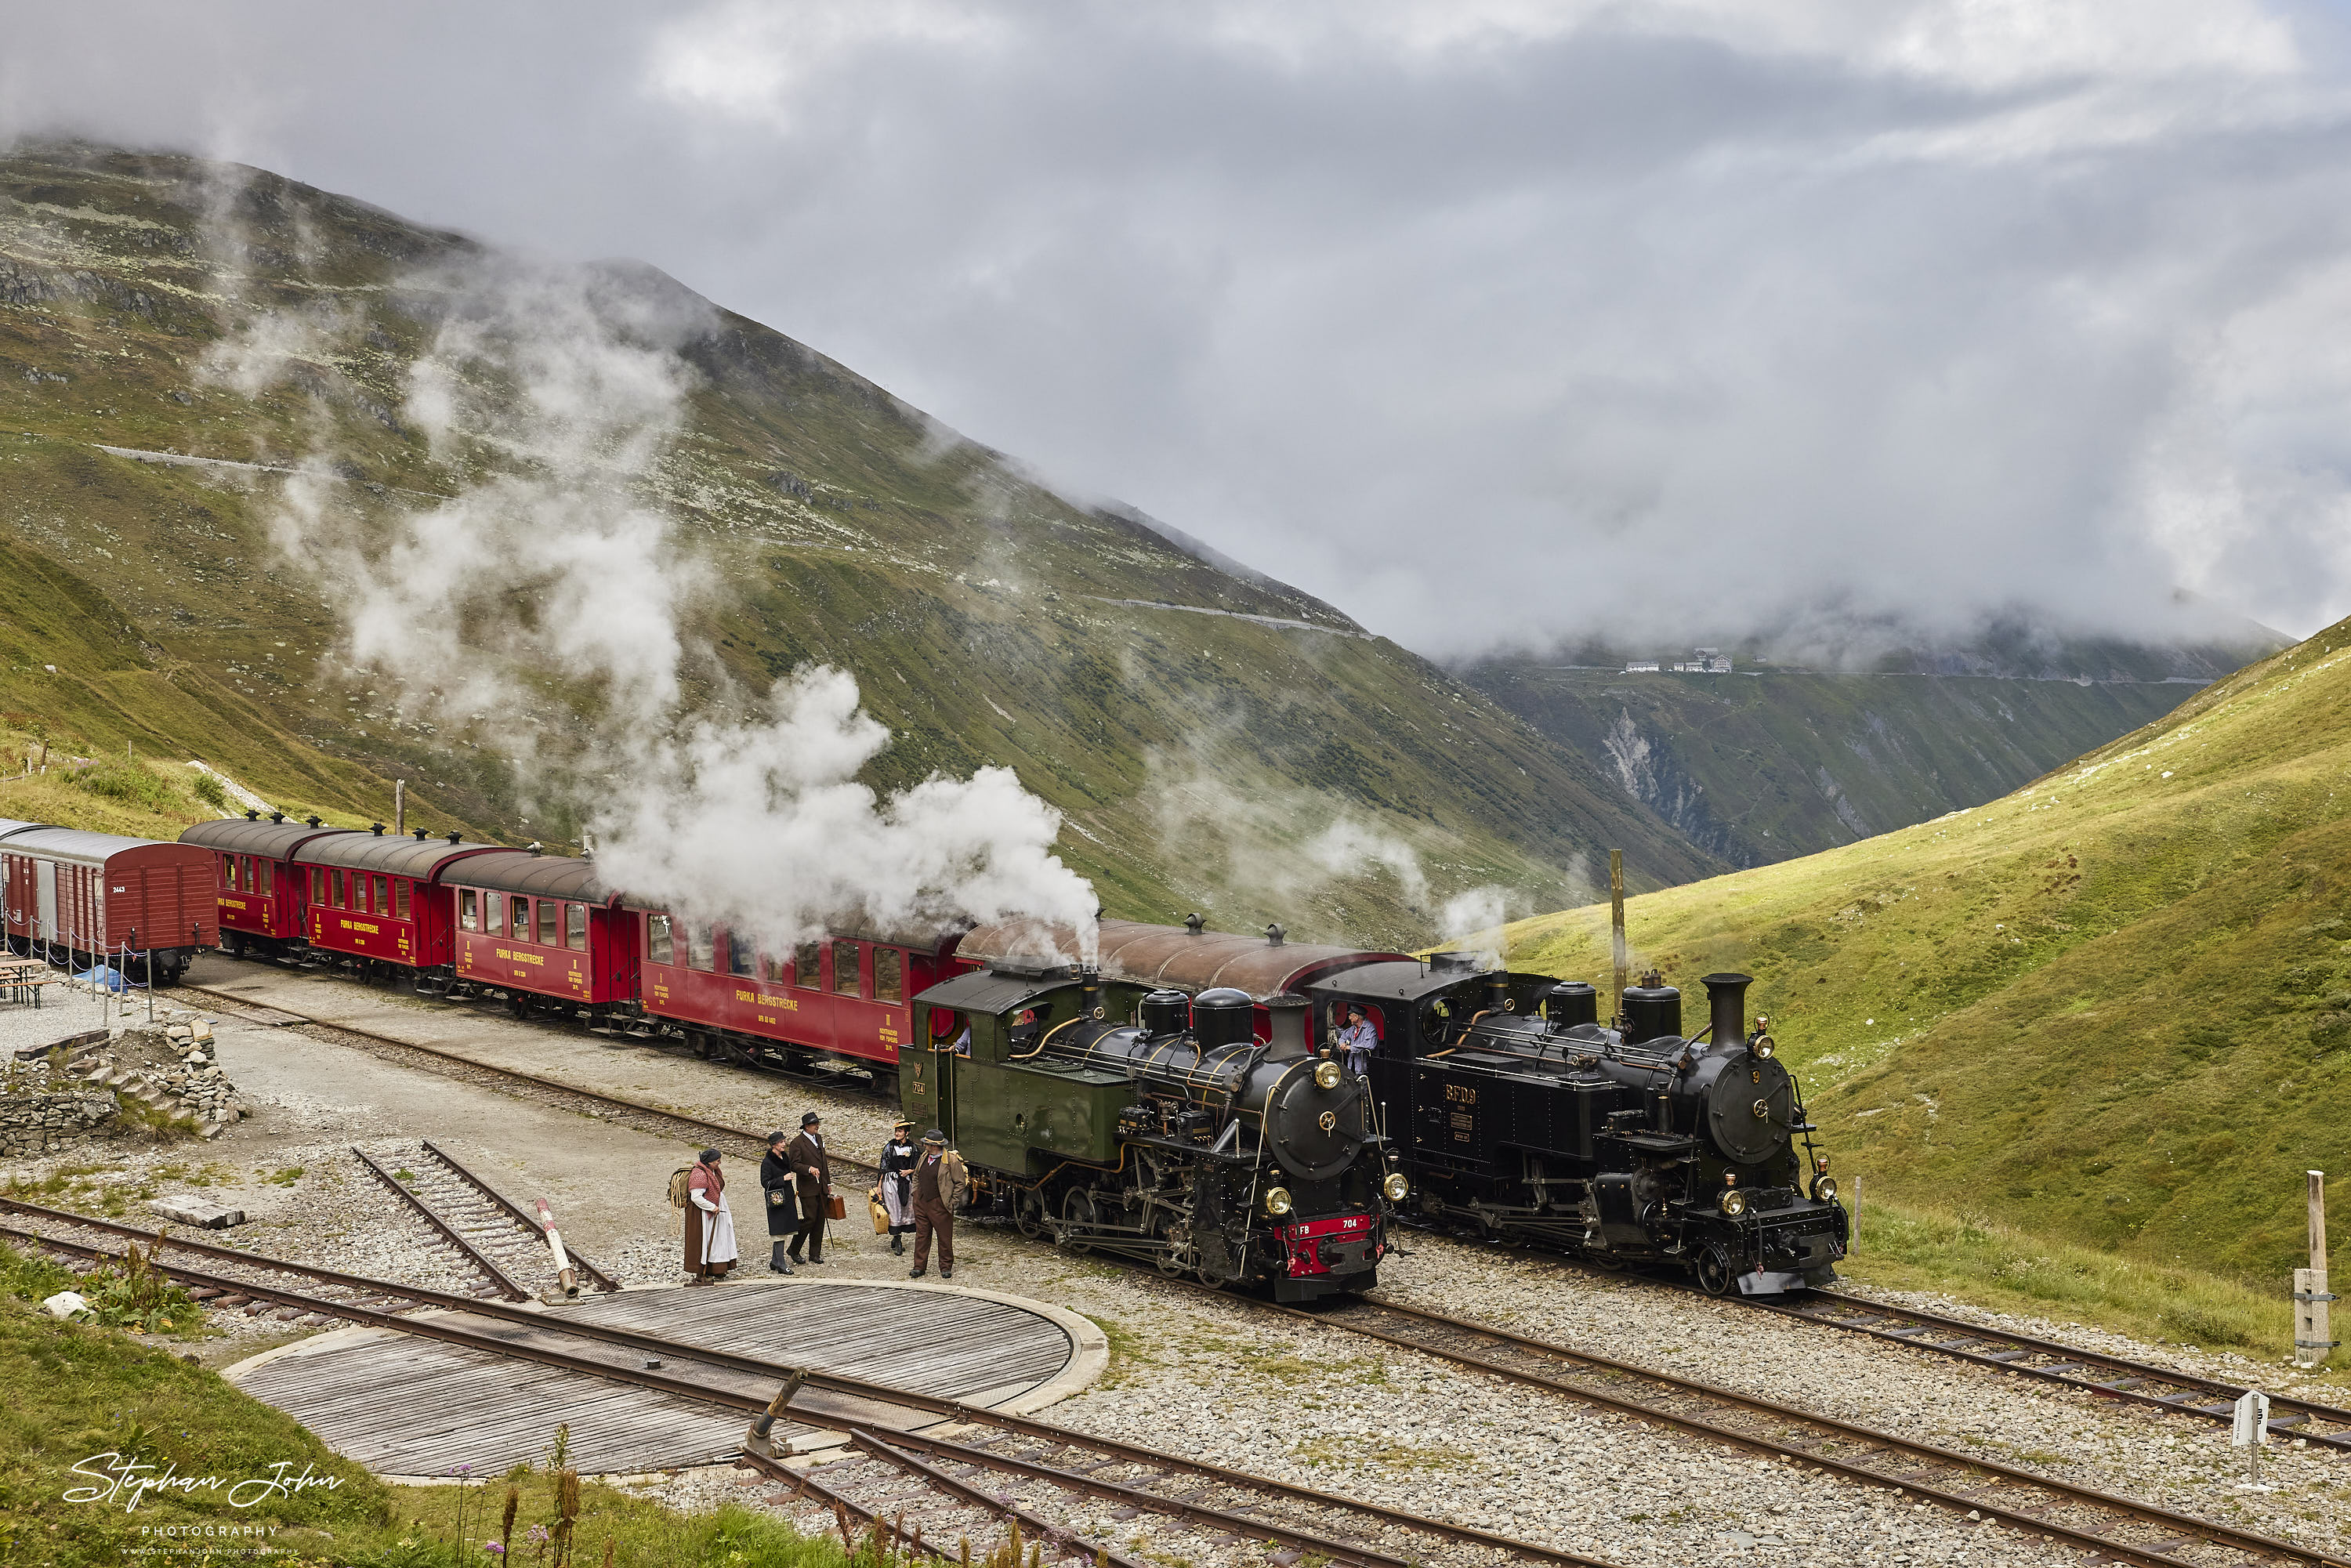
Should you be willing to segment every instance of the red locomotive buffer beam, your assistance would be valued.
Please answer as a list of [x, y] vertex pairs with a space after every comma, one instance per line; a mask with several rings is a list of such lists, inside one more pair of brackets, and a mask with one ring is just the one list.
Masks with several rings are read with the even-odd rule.
[[1355, 1215], [1299, 1222], [1283, 1227], [1281, 1231], [1288, 1255], [1288, 1274], [1293, 1278], [1330, 1273], [1335, 1264], [1363, 1259], [1376, 1262], [1386, 1251], [1374, 1216]]

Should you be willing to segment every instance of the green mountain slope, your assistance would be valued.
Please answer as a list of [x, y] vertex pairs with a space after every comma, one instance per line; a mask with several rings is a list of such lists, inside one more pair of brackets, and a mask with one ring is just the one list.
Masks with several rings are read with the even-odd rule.
[[[1648, 886], [1718, 869], [1582, 758], [1552, 745], [1463, 683], [1290, 587], [1228, 570], [1118, 509], [1075, 505], [820, 354], [637, 267], [598, 269], [616, 310], [706, 316], [682, 351], [694, 377], [681, 428], [652, 464], [612, 480], [666, 515], [716, 581], [686, 628], [709, 649], [688, 673], [690, 703], [707, 710], [811, 660], [847, 668], [896, 741], [866, 773], [883, 788], [998, 761], [1067, 814], [1060, 852], [1094, 879], [1111, 914], [1164, 919], [1196, 907], [1228, 927], [1280, 918], [1297, 931], [1394, 942], [1431, 932], [1438, 898], [1494, 883], [1552, 902], [1587, 895], [1595, 846], [1631, 844]], [[499, 757], [510, 737], [444, 737], [402, 712], [384, 682], [343, 662], [341, 613], [268, 532], [290, 486], [317, 486], [349, 538], [381, 539], [392, 515], [528, 466], [484, 431], [435, 445], [411, 413], [412, 372], [458, 302], [447, 280], [512, 265], [473, 243], [255, 170], [99, 149], [47, 147], [0, 158], [0, 502], [16, 594], [0, 626], [0, 709], [69, 735], [94, 756], [121, 749], [206, 756], [275, 800], [383, 816], [392, 776], [410, 780], [413, 821], [559, 843], [578, 831], [561, 789], [519, 797]], [[287, 341], [266, 382], [206, 372], [206, 351], [300, 319], [334, 329]], [[549, 683], [543, 724], [559, 729], [566, 692]], [[332, 468], [308, 477], [285, 472], [326, 451]]]
[[[2254, 1279], [2274, 1298], [2302, 1254], [2304, 1169], [2351, 1169], [2351, 1126], [2340, 1113], [2351, 1070], [2351, 622], [2345, 622], [2200, 692], [2174, 712], [1987, 806], [1805, 858], [1637, 897], [1627, 913], [1637, 953], [1687, 988], [1710, 969], [1745, 970], [1842, 1161], [1882, 1197], [2147, 1260]], [[1606, 980], [1606, 909], [1586, 908], [1518, 924], [1507, 935], [1514, 966]]]
[[[1463, 678], [1551, 738], [1601, 763], [1628, 794], [1649, 807], [1699, 849], [1735, 866], [1759, 866], [1848, 842], [1998, 797], [2074, 757], [2159, 717], [2197, 688], [2163, 678], [2075, 681], [2037, 677], [1898, 672], [1825, 673], [1740, 669], [1730, 675], [1550, 667], [1530, 660], [1496, 660], [1466, 669]], [[2253, 648], [2220, 667], [2221, 674], [2273, 650]]]

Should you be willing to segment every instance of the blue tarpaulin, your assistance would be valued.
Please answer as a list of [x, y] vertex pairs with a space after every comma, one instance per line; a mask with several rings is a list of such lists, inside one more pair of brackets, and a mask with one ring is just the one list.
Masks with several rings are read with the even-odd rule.
[[79, 980], [92, 983], [111, 992], [121, 993], [131, 988], [131, 983], [117, 970], [110, 967], [99, 966], [83, 972], [74, 977]]

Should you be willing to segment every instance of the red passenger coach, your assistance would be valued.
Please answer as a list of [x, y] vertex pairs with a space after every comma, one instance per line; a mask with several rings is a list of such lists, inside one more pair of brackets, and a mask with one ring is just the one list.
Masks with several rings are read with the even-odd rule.
[[308, 943], [314, 949], [398, 969], [426, 970], [453, 963], [454, 890], [440, 879], [445, 868], [469, 858], [502, 852], [502, 846], [465, 842], [454, 832], [444, 840], [429, 839], [420, 829], [413, 838], [384, 837], [380, 827], [371, 834], [350, 832], [320, 836], [294, 850], [293, 869], [304, 881]]
[[218, 921], [211, 856], [193, 846], [35, 824], [0, 823], [0, 886], [5, 886], [6, 935], [11, 950], [58, 957], [76, 964], [107, 961], [119, 965], [135, 980], [175, 981], [196, 953], [217, 945]]
[[566, 1009], [598, 1016], [636, 999], [638, 921], [631, 912], [619, 911], [588, 860], [510, 851], [472, 857], [451, 868], [446, 875], [455, 896], [455, 971], [458, 981], [506, 993], [525, 1011], [525, 998], [552, 998]]
[[814, 1052], [828, 1052], [866, 1062], [878, 1074], [894, 1070], [899, 1045], [911, 1037], [911, 998], [940, 981], [977, 966], [954, 957], [957, 934], [931, 938], [838, 933], [778, 954], [763, 951], [752, 935], [690, 922], [663, 910], [638, 906], [625, 912], [636, 921], [643, 960], [639, 1000], [647, 1018], [681, 1027], [690, 1043], [704, 1056], [729, 1052], [805, 1071]]
[[215, 863], [215, 885], [223, 946], [238, 956], [250, 949], [283, 956], [307, 941], [308, 877], [292, 864], [296, 852], [315, 839], [353, 831], [323, 827], [315, 817], [308, 822], [287, 822], [280, 812], [260, 821], [258, 812], [248, 811], [245, 819], [198, 823], [184, 831], [179, 841], [210, 851]]

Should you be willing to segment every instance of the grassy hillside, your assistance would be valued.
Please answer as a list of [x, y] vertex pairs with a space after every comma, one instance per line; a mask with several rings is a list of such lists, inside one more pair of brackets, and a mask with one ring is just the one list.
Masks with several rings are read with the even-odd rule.
[[[1987, 806], [1806, 858], [1635, 898], [1627, 914], [1637, 953], [1694, 993], [1704, 972], [1745, 970], [1846, 1172], [1865, 1174], [1870, 1193], [1989, 1228], [2244, 1281], [2275, 1303], [2304, 1252], [2303, 1170], [2351, 1171], [2351, 1129], [2339, 1112], [2351, 1079], [2351, 628], [2347, 622], [2200, 692], [2177, 711]], [[1605, 907], [1527, 920], [1507, 933], [1514, 966], [1606, 980]]]
[[[1623, 787], [1704, 851], [1735, 866], [1768, 865], [1997, 798], [2070, 758], [2162, 716], [2196, 688], [2161, 680], [2072, 680], [1889, 672], [1820, 673], [1742, 669], [1729, 675], [1561, 669], [1520, 660], [1484, 663], [1464, 672], [1469, 682], [1550, 737], [1601, 762]], [[2249, 650], [2224, 671], [2273, 650]]]
[[[1718, 869], [1600, 772], [1451, 676], [1285, 585], [1226, 570], [1118, 509], [1075, 505], [824, 357], [644, 270], [609, 270], [626, 309], [706, 311], [711, 326], [682, 350], [695, 376], [684, 428], [654, 463], [617, 481], [667, 515], [719, 585], [688, 630], [708, 644], [689, 692], [705, 708], [813, 659], [847, 667], [897, 741], [868, 771], [884, 788], [998, 761], [1068, 814], [1061, 852], [1096, 881], [1112, 914], [1165, 920], [1196, 906], [1228, 927], [1280, 918], [1296, 930], [1390, 941], [1426, 934], [1437, 897], [1496, 882], [1552, 903], [1586, 895], [1596, 846], [1632, 844], [1645, 886]], [[328, 507], [350, 538], [381, 538], [392, 516], [522, 463], [486, 435], [434, 445], [408, 414], [409, 375], [451, 306], [447, 279], [504, 263], [472, 242], [247, 168], [89, 148], [46, 148], [0, 157], [0, 709], [14, 727], [70, 735], [83, 756], [204, 757], [266, 797], [364, 821], [388, 812], [390, 779], [409, 779], [413, 821], [509, 841], [567, 841], [578, 830], [559, 790], [523, 806], [489, 737], [476, 748], [422, 727], [379, 677], [344, 663], [341, 617], [268, 532], [292, 476], [271, 471], [329, 452]], [[201, 371], [208, 348], [297, 313], [334, 331], [288, 347], [277, 380], [253, 390]], [[1302, 848], [1343, 818], [1358, 841], [1411, 845], [1428, 873], [1426, 897], [1378, 857], [1318, 858]], [[124, 456], [107, 446], [221, 460], [190, 465]]]

